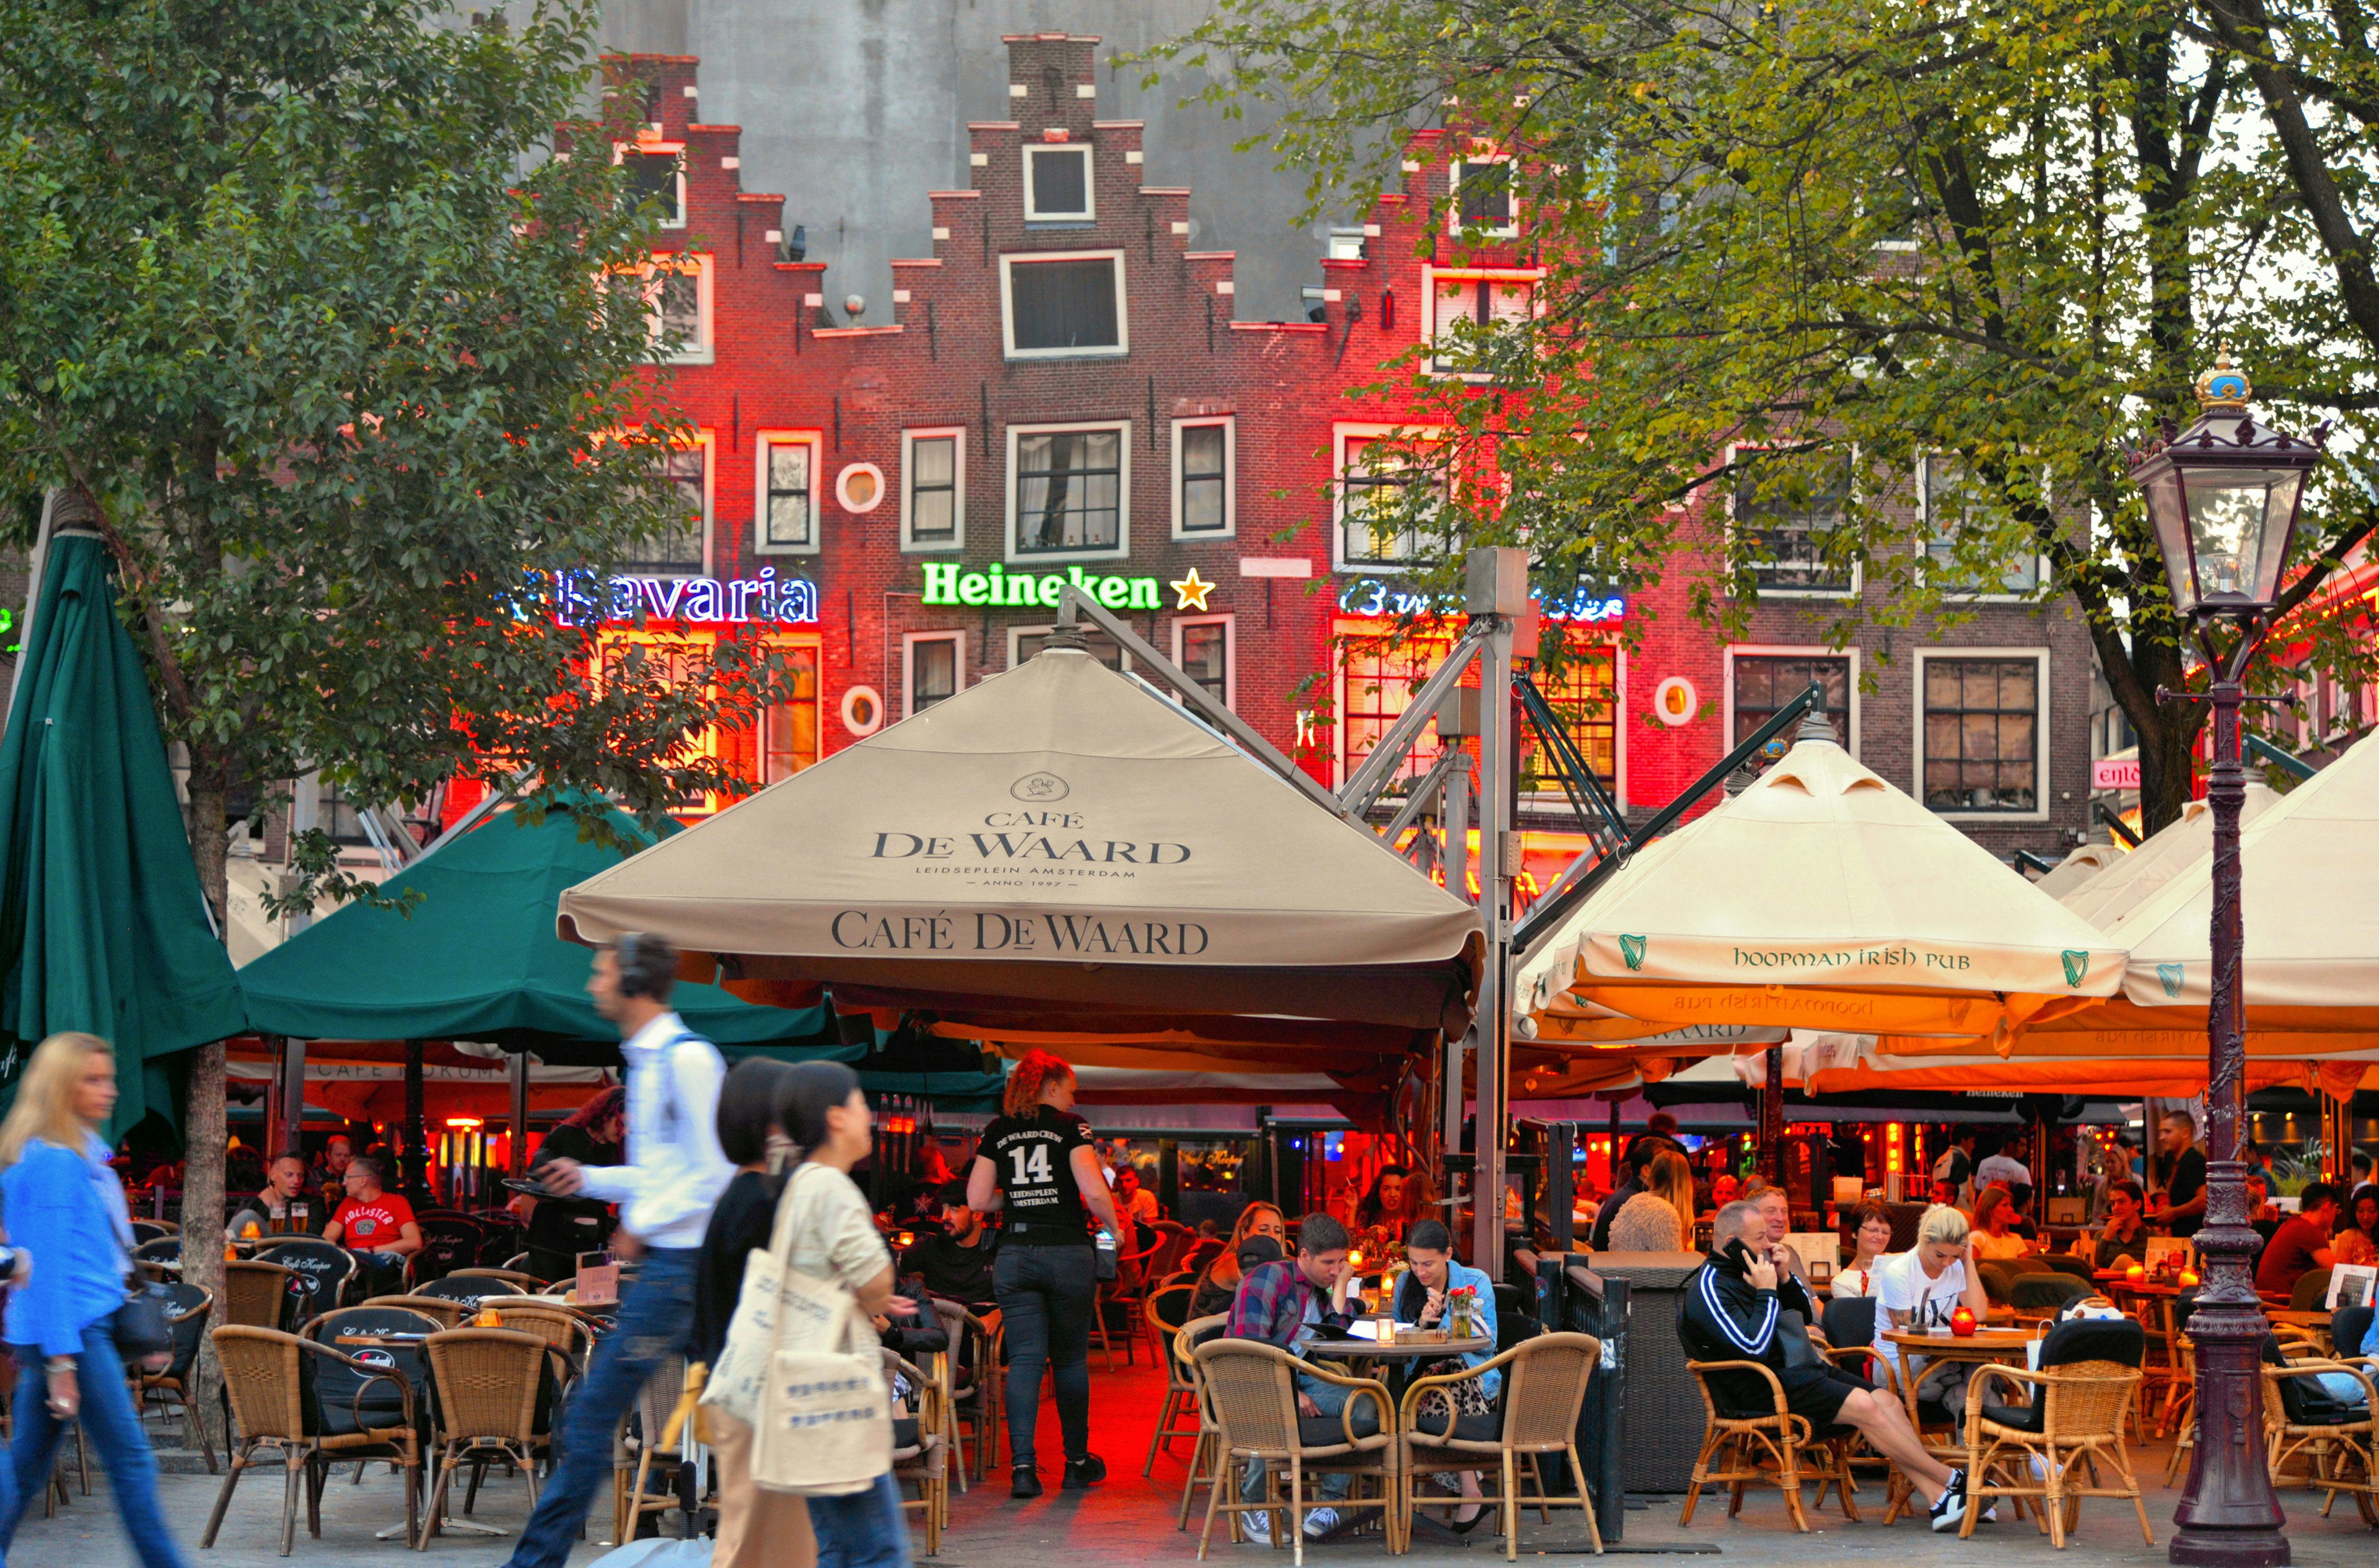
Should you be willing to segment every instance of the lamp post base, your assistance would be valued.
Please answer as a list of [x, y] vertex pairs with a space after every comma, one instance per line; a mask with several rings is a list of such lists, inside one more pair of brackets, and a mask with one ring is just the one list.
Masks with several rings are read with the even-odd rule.
[[2208, 1164], [2209, 1211], [2216, 1219], [2195, 1237], [2205, 1262], [2206, 1280], [2186, 1330], [2196, 1354], [2196, 1434], [2184, 1496], [2174, 1515], [2178, 1530], [2168, 1548], [2169, 1562], [2212, 1568], [2277, 1568], [2291, 1562], [2284, 1514], [2272, 1486], [2264, 1441], [2262, 1346], [2269, 1329], [2247, 1267], [2259, 1237], [2244, 1223], [2243, 1164], [2233, 1157]]

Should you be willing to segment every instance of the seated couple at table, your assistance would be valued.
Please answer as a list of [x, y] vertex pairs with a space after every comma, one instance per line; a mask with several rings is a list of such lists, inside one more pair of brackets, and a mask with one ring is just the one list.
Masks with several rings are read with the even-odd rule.
[[[1856, 1429], [1911, 1482], [1928, 1505], [1933, 1531], [1954, 1530], [1964, 1517], [1964, 1473], [1944, 1465], [1927, 1452], [1902, 1404], [1829, 1359], [1807, 1340], [1806, 1325], [1817, 1316], [1812, 1297], [1794, 1272], [1795, 1260], [1752, 1202], [1736, 1202], [1718, 1212], [1710, 1257], [1685, 1283], [1678, 1333], [1689, 1357], [1698, 1362], [1756, 1360], [1774, 1374], [1790, 1411], [1819, 1428], [1834, 1424]], [[1967, 1240], [1964, 1216], [1956, 1210], [1936, 1207], [1925, 1215], [1935, 1237], [1946, 1234], [1955, 1221], [1955, 1241], [1928, 1240], [1921, 1224], [1919, 1247], [1905, 1258], [1916, 1259], [1927, 1305], [1910, 1310], [1910, 1321], [1927, 1312], [1942, 1280], [1953, 1270], [1962, 1270]], [[1751, 1370], [1734, 1370], [1709, 1374], [1712, 1394], [1727, 1410], [1764, 1414], [1773, 1408], [1768, 1382]]]
[[[1362, 1309], [1346, 1228], [1334, 1216], [1315, 1212], [1299, 1221], [1296, 1254], [1264, 1260], [1262, 1253], [1278, 1246], [1265, 1238], [1252, 1238], [1241, 1248], [1242, 1276], [1233, 1297], [1226, 1335], [1268, 1343], [1294, 1352], [1312, 1324], [1346, 1327]], [[1451, 1291], [1467, 1286], [1476, 1293], [1487, 1334], [1487, 1346], [1460, 1356], [1460, 1365], [1473, 1368], [1491, 1357], [1494, 1332], [1493, 1290], [1487, 1274], [1453, 1260], [1450, 1236], [1443, 1224], [1430, 1219], [1411, 1225], [1405, 1244], [1409, 1269], [1394, 1305], [1396, 1319], [1433, 1328], [1444, 1321]], [[1308, 1539], [1321, 1539], [1338, 1528], [1340, 1514], [1327, 1503], [1347, 1497], [1354, 1477], [1341, 1473], [1321, 1477], [1314, 1493], [1323, 1505], [1309, 1511], [1301, 1527]], [[1297, 1381], [1298, 1414], [1306, 1418], [1341, 1417], [1354, 1391], [1300, 1373]], [[1496, 1393], [1500, 1372], [1455, 1389], [1455, 1413], [1469, 1415], [1468, 1403], [1485, 1410]], [[1242, 1473], [1241, 1499], [1253, 1502], [1263, 1496], [1265, 1465], [1250, 1460]], [[1357, 1411], [1353, 1424], [1358, 1433], [1378, 1431], [1378, 1414], [1369, 1399]], [[1455, 1514], [1454, 1527], [1467, 1531], [1482, 1514], [1478, 1503], [1467, 1501]], [[1244, 1515], [1249, 1531], [1259, 1542], [1270, 1543], [1270, 1514]], [[1480, 1494], [1476, 1476], [1461, 1476], [1465, 1500]], [[1455, 1357], [1418, 1371], [1454, 1370]]]

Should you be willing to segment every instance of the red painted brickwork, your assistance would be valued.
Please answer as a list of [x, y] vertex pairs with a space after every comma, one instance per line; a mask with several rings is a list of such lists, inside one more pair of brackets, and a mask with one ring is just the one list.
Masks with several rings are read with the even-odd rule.
[[[710, 362], [678, 368], [669, 394], [708, 437], [712, 457], [710, 572], [726, 578], [772, 566], [813, 577], [821, 592], [821, 742], [827, 752], [851, 742], [839, 711], [851, 686], [874, 687], [901, 717], [904, 634], [963, 632], [968, 685], [1008, 668], [1009, 627], [1047, 624], [1051, 611], [927, 608], [920, 603], [924, 562], [958, 560], [975, 571], [1007, 560], [1010, 427], [1107, 420], [1129, 427], [1129, 553], [1084, 570], [1174, 583], [1192, 570], [1214, 585], [1207, 609], [1233, 617], [1236, 709], [1279, 746], [1296, 750], [1301, 712], [1328, 706], [1337, 595], [1350, 578], [1332, 570], [1334, 428], [1397, 422], [1398, 411], [1352, 394], [1422, 335], [1429, 299], [1427, 228], [1444, 232], [1453, 139], [1433, 131], [1416, 138], [1402, 184], [1374, 205], [1365, 258], [1316, 262], [1329, 298], [1322, 323], [1263, 324], [1234, 320], [1231, 253], [1190, 249], [1187, 191], [1143, 186], [1140, 124], [1096, 119], [1094, 39], [1045, 33], [1009, 38], [1012, 120], [972, 125], [967, 187], [930, 193], [935, 254], [894, 264], [895, 299], [869, 299], [855, 327], [822, 266], [778, 260], [783, 199], [740, 189], [737, 128], [700, 123], [694, 58], [636, 55], [627, 67], [655, 85], [662, 146], [683, 145], [689, 223], [661, 248], [695, 250], [711, 260]], [[2042, 819], [1965, 825], [1993, 849], [2057, 852], [2084, 823], [2090, 656], [2081, 629], [2064, 607], [1983, 605], [1971, 623], [1937, 637], [1929, 627], [1861, 633], [1857, 742], [1864, 761], [1905, 789], [1914, 782], [1915, 652], [1938, 644], [2050, 648], [2049, 788]], [[1726, 650], [1687, 615], [1677, 573], [1633, 607], [1648, 632], [1624, 660], [1620, 723], [1624, 797], [1637, 817], [1664, 803], [1725, 752]], [[1071, 251], [1119, 252], [1126, 276], [1126, 355], [1014, 359], [1003, 352], [1001, 258]], [[964, 430], [964, 547], [952, 552], [901, 549], [901, 430], [950, 426]], [[814, 432], [821, 447], [817, 554], [762, 556], [755, 549], [758, 432]], [[1173, 539], [1172, 421], [1226, 414], [1235, 421], [1233, 538]], [[1062, 143], [1092, 149], [1095, 218], [1085, 223], [1025, 221], [1023, 150]], [[1756, 610], [1750, 644], [1813, 646], [1835, 607], [1771, 600]], [[1647, 719], [1656, 685], [1672, 675], [1691, 681], [1707, 712], [1679, 729]], [[839, 505], [834, 481], [857, 463], [879, 468], [888, 492], [871, 511]], [[1163, 610], [1132, 615], [1140, 633], [1171, 654], [1176, 595], [1165, 587]], [[1249, 557], [1309, 561], [1305, 581], [1243, 577]], [[1474, 261], [1524, 267], [1517, 244]], [[1334, 764], [1317, 750], [1310, 764], [1326, 778]]]

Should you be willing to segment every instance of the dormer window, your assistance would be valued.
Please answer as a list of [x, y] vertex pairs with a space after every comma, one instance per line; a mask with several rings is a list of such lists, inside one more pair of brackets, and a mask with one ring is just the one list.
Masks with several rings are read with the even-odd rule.
[[1454, 162], [1449, 168], [1449, 183], [1452, 200], [1451, 228], [1456, 235], [1469, 232], [1494, 238], [1516, 238], [1517, 227], [1508, 159], [1495, 158]]
[[1092, 175], [1092, 149], [1086, 145], [1026, 146], [1023, 151], [1026, 221], [1090, 221], [1095, 217]]
[[685, 227], [685, 187], [681, 150], [656, 151], [641, 148], [622, 151], [616, 154], [626, 166], [628, 200], [634, 205], [649, 200], [658, 208], [660, 227], [672, 229]]

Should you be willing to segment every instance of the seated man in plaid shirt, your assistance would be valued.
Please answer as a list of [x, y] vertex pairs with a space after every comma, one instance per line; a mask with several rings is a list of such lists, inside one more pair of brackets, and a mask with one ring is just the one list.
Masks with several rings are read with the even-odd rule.
[[[1355, 1315], [1348, 1303], [1356, 1274], [1348, 1262], [1349, 1237], [1342, 1223], [1326, 1213], [1313, 1213], [1299, 1221], [1296, 1257], [1262, 1263], [1245, 1272], [1236, 1291], [1226, 1333], [1231, 1337], [1262, 1341], [1295, 1353], [1295, 1342], [1307, 1325], [1321, 1322], [1345, 1327]], [[1301, 1374], [1298, 1378], [1299, 1415], [1305, 1418], [1327, 1417], [1335, 1431], [1349, 1396], [1349, 1390]], [[1310, 1510], [1302, 1526], [1307, 1538], [1322, 1539], [1339, 1526], [1339, 1512], [1327, 1506]], [[1264, 1495], [1264, 1466], [1261, 1461], [1250, 1461], [1242, 1473], [1242, 1500], [1253, 1502]], [[1315, 1495], [1325, 1502], [1346, 1498], [1351, 1488], [1353, 1477], [1335, 1473], [1320, 1478]], [[1243, 1515], [1248, 1530], [1260, 1543], [1270, 1544], [1270, 1514]], [[1374, 1407], [1368, 1400], [1359, 1408], [1354, 1424], [1359, 1432], [1377, 1431]]]

